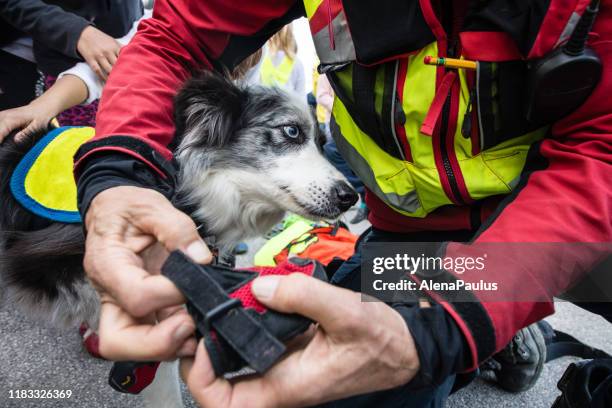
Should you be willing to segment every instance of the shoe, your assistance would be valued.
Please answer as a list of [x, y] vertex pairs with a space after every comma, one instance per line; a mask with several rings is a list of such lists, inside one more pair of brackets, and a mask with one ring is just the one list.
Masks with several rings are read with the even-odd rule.
[[234, 255], [242, 255], [247, 253], [248, 251], [248, 245], [244, 242], [240, 242], [234, 247], [233, 251]]
[[533, 324], [520, 330], [506, 347], [498, 353], [493, 356], [480, 367], [482, 371], [492, 371], [495, 376], [496, 382], [499, 386], [507, 391], [515, 393], [525, 391], [531, 388], [537, 381], [540, 376], [543, 367], [546, 360], [546, 346], [544, 337], [540, 328], [537, 323]]
[[351, 224], [357, 224], [367, 219], [368, 217], [369, 211], [367, 207], [363, 206], [360, 206], [355, 215], [349, 222]]

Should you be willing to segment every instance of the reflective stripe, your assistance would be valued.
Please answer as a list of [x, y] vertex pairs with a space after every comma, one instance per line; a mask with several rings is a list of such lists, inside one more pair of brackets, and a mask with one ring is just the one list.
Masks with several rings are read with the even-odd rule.
[[[327, 26], [321, 29], [317, 32], [313, 34], [313, 39], [316, 51], [320, 60], [323, 65], [346, 63], [355, 60], [356, 56], [354, 46], [351, 37], [345, 14], [342, 10], [332, 21], [333, 35], [333, 42], [330, 37], [331, 31]], [[332, 50], [332, 43], [334, 47]]]
[[273, 62], [269, 55], [266, 55], [263, 60], [260, 72], [261, 84], [265, 86], [285, 86], [289, 81], [293, 69], [294, 61], [286, 56], [284, 56], [281, 62], [278, 66], [274, 66]]
[[[337, 110], [334, 106], [334, 116], [331, 121], [332, 135], [340, 152], [345, 160], [349, 163], [352, 169], [366, 186], [383, 201], [398, 209], [418, 216], [417, 213], [421, 207], [417, 194], [413, 187], [407, 185], [405, 189], [408, 190], [405, 194], [399, 194], [391, 190], [384, 192], [377, 181], [377, 176], [374, 172], [374, 167], [370, 165], [358, 151], [355, 147], [351, 145], [343, 134], [340, 126], [336, 120]], [[408, 169], [402, 166], [400, 161], [393, 158], [387, 155], [388, 158], [399, 163], [400, 167], [395, 170], [391, 170], [392, 176], [398, 176], [399, 182], [403, 183], [406, 178], [401, 176], [402, 171], [408, 175]], [[386, 154], [382, 149], [380, 154]], [[355, 125], [354, 129], [358, 129]], [[380, 166], [375, 167], [380, 169]]]

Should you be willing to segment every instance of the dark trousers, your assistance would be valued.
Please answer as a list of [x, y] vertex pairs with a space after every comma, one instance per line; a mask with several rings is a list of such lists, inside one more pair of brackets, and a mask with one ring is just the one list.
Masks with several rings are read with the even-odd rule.
[[26, 105], [35, 98], [35, 87], [38, 76], [36, 64], [30, 62], [8, 53], [4, 51], [0, 50], [0, 111], [21, 106]]

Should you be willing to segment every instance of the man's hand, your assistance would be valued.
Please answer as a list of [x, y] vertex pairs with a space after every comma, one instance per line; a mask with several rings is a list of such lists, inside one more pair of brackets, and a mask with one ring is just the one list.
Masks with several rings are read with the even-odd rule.
[[88, 26], [83, 30], [77, 43], [77, 50], [90, 67], [98, 76], [101, 80], [106, 81], [117, 59], [121, 48], [121, 44], [113, 38], [93, 26]]
[[88, 233], [84, 265], [88, 276], [101, 295], [102, 305], [99, 330], [101, 355], [112, 360], [165, 360], [193, 354], [196, 346], [195, 340], [191, 338], [195, 328], [194, 323], [184, 309], [177, 306], [184, 303], [184, 298], [171, 281], [160, 275], [160, 269], [169, 251], [180, 249], [198, 263], [210, 263], [212, 255], [198, 234], [194, 222], [185, 214], [174, 208], [162, 194], [150, 189], [124, 186], [111, 188], [100, 193], [93, 200], [85, 218]]
[[302, 274], [294, 274], [287, 276], [268, 276], [255, 279], [252, 288], [254, 295], [270, 308], [284, 312], [301, 314], [319, 323], [311, 340], [303, 347], [295, 350], [263, 376], [230, 381], [216, 377], [204, 346], [200, 343], [195, 358], [185, 358], [181, 363], [181, 373], [196, 401], [203, 407], [274, 407], [311, 405], [358, 394], [397, 387], [410, 381], [420, 368], [418, 357], [412, 337], [405, 322], [397, 312], [382, 302], [362, 302], [360, 294], [333, 286]]

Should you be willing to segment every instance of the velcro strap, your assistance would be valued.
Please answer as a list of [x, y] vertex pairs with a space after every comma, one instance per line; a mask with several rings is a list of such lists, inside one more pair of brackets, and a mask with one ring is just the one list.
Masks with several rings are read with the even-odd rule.
[[211, 326], [249, 365], [253, 369], [259, 373], [263, 373], [278, 360], [285, 351], [286, 347], [260, 323], [251, 317], [244, 309], [241, 304], [237, 304], [215, 280], [211, 275], [215, 273], [214, 267], [199, 265], [193, 262], [180, 251], [173, 251], [162, 268], [162, 274], [171, 280], [189, 301], [191, 308], [202, 314], [196, 320], [196, 324], [201, 333], [207, 333]]

